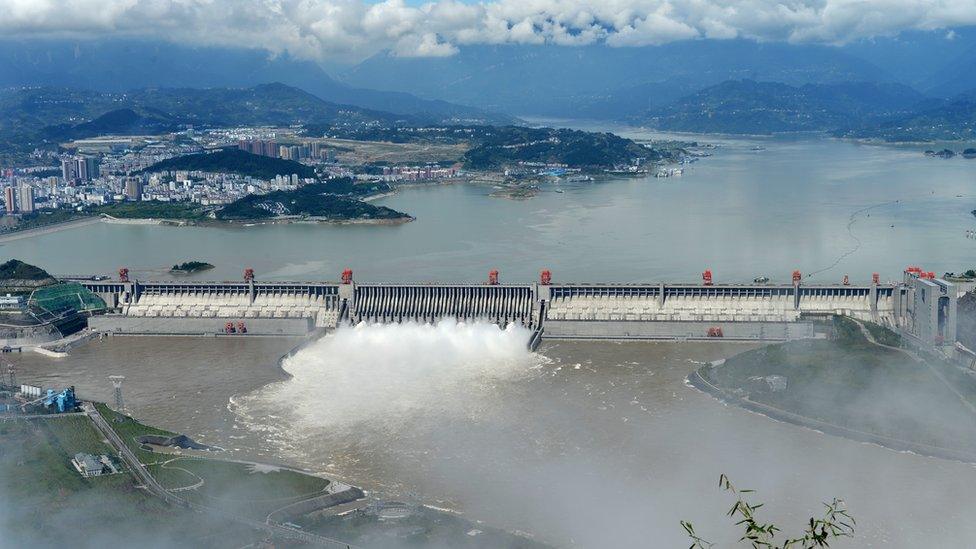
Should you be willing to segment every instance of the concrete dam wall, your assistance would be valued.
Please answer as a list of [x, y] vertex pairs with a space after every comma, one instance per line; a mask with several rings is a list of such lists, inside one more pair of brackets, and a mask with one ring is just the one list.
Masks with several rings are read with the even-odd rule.
[[113, 312], [93, 322], [91, 327], [117, 333], [244, 333], [277, 334], [336, 328], [342, 324], [373, 323], [432, 322], [442, 318], [523, 325], [537, 334], [532, 338], [687, 339], [784, 340], [815, 337], [810, 316], [841, 314], [897, 328], [912, 324], [911, 280], [898, 284], [845, 285], [771, 284], [717, 285], [702, 284], [360, 284], [350, 280], [343, 283], [282, 282], [189, 282], [81, 281], [86, 286], [103, 297]]
[[533, 329], [537, 323], [537, 317], [533, 318], [533, 306], [536, 301], [533, 287], [526, 285], [426, 285], [355, 285], [353, 302], [348, 319], [353, 322], [401, 322], [405, 321], [432, 322], [442, 318], [455, 318], [463, 320], [482, 320], [502, 325], [517, 323]]

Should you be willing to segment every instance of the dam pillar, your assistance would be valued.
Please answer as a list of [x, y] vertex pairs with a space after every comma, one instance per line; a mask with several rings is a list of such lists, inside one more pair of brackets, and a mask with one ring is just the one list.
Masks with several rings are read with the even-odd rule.
[[798, 270], [794, 270], [792, 275], [794, 300], [794, 310], [800, 310], [800, 286], [802, 278], [802, 273]]
[[873, 320], [877, 320], [878, 316], [878, 285], [876, 281], [873, 281], [870, 287], [869, 292], [869, 298], [870, 310], [871, 316]]
[[[355, 282], [346, 283], [340, 284], [338, 288], [338, 294], [340, 306], [340, 311], [344, 311], [344, 315], [349, 319], [353, 319], [356, 310], [355, 303]], [[344, 318], [340, 318], [340, 323]]]
[[660, 282], [658, 286], [658, 305], [663, 308], [665, 301], [665, 286], [664, 282]]

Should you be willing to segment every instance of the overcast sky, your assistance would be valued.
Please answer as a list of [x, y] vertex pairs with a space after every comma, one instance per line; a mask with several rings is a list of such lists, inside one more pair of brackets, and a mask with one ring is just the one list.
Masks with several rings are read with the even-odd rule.
[[254, 47], [314, 60], [362, 58], [386, 48], [401, 56], [445, 56], [455, 54], [459, 45], [508, 43], [570, 45], [601, 43], [622, 47], [661, 44], [679, 40], [702, 38], [721, 39], [737, 38], [804, 43], [841, 44], [866, 37], [891, 36], [908, 29], [945, 30], [949, 40], [952, 28], [976, 24], [976, 0], [487, 0], [483, 2], [390, 0], [380, 2], [359, 0], [0, 0], [0, 35], [18, 37], [81, 37], [132, 36], [162, 39], [191, 44]]

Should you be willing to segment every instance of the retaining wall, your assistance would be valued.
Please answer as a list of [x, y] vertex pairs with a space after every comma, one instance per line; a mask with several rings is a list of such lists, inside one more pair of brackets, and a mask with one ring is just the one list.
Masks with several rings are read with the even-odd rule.
[[[584, 320], [580, 321], [548, 320], [545, 324], [544, 338], [601, 339], [632, 339], [667, 340], [682, 339], [759, 341], [764, 340], [789, 340], [815, 337], [814, 324], [809, 322], [710, 322], [688, 321], [666, 321], [646, 322], [638, 321]], [[711, 328], [721, 328], [722, 337], [709, 337], [708, 333]]]
[[148, 335], [225, 335], [224, 329], [226, 322], [233, 322], [236, 328], [237, 322], [245, 322], [247, 334], [231, 334], [236, 337], [245, 337], [249, 335], [302, 336], [314, 331], [313, 319], [307, 318], [183, 318], [153, 317], [132, 317], [120, 315], [103, 315], [89, 318], [89, 328], [95, 331], [115, 334]]

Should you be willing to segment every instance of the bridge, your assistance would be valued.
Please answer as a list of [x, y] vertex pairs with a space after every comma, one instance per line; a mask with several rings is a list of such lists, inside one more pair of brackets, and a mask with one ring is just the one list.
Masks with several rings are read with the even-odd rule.
[[449, 318], [464, 321], [485, 321], [504, 326], [514, 322], [538, 333], [538, 337], [583, 339], [782, 340], [816, 337], [814, 318], [829, 315], [843, 315], [884, 325], [937, 345], [952, 345], [955, 341], [956, 294], [951, 283], [910, 266], [901, 282], [882, 283], [876, 274], [870, 284], [809, 284], [795, 271], [792, 284], [714, 284], [709, 270], [699, 283], [603, 284], [554, 283], [546, 270], [535, 283], [499, 284], [497, 271], [491, 271], [487, 282], [471, 284], [383, 284], [355, 282], [348, 269], [339, 282], [258, 282], [249, 268], [241, 282], [149, 281], [129, 280], [126, 271], [116, 280], [76, 279], [107, 302], [110, 313], [90, 319], [93, 329], [118, 333], [297, 335], [336, 328], [342, 324], [428, 322]]

